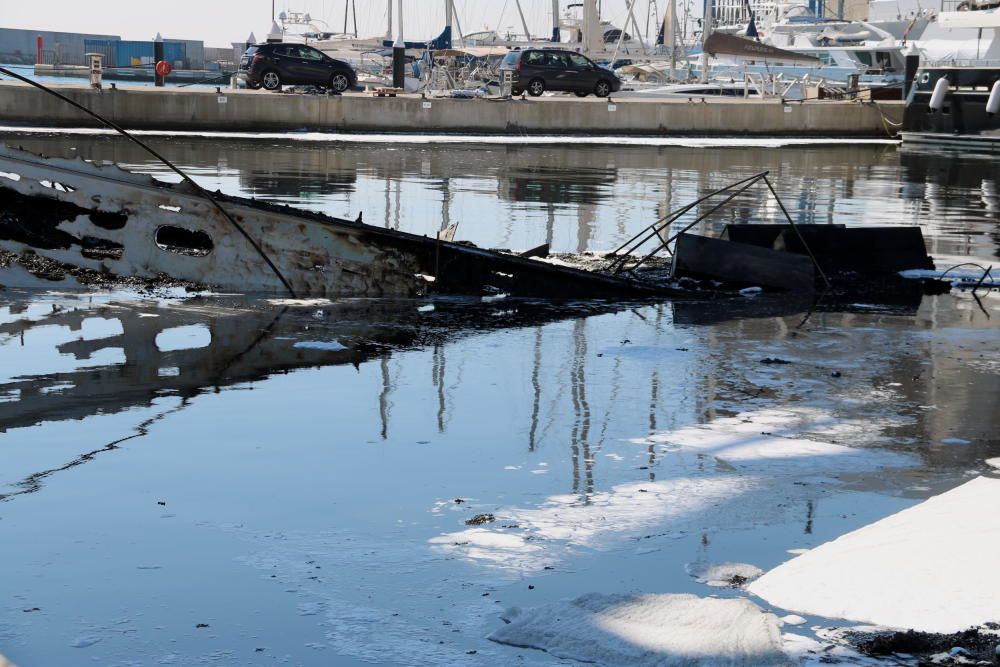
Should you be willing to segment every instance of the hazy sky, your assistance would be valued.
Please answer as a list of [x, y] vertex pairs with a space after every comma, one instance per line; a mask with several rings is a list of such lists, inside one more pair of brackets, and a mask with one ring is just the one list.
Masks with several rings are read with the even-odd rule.
[[[37, 29], [121, 35], [124, 39], [151, 39], [158, 31], [166, 37], [204, 40], [208, 46], [223, 46], [235, 41], [243, 42], [251, 31], [262, 40], [270, 27], [272, 0], [172, 0], [162, 3], [137, 0], [0, 0], [0, 27]], [[514, 0], [455, 0], [463, 31], [469, 33], [489, 27], [522, 31]], [[403, 0], [407, 39], [424, 39], [434, 37], [439, 33], [444, 21], [444, 0]], [[290, 10], [309, 12], [314, 19], [325, 20], [333, 31], [343, 30], [345, 0], [274, 0], [275, 11]], [[385, 33], [387, 0], [357, 0], [357, 21], [362, 37]], [[548, 34], [551, 26], [551, 0], [520, 0], [529, 26], [536, 35]], [[621, 26], [630, 0], [602, 0], [604, 17]], [[641, 26], [645, 26], [646, 9], [652, 0], [636, 0], [635, 13]], [[661, 12], [665, 2], [660, 0]], [[568, 0], [561, 0], [564, 8]]]

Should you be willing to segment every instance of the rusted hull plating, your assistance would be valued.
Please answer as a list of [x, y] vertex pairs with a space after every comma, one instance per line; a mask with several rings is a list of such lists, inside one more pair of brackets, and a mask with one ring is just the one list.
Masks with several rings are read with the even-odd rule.
[[[112, 166], [99, 166], [79, 160], [47, 158], [0, 146], [0, 249], [21, 255], [30, 251], [59, 263], [114, 275], [154, 279], [163, 276], [212, 287], [247, 292], [281, 293], [286, 289], [251, 245], [212, 204], [183, 185], [171, 185]], [[225, 208], [259, 244], [298, 295], [338, 297], [416, 296], [431, 292], [474, 295], [501, 292], [515, 296], [564, 297], [618, 297], [662, 295], [667, 292], [634, 281], [557, 266], [508, 255], [249, 200], [216, 195]]]

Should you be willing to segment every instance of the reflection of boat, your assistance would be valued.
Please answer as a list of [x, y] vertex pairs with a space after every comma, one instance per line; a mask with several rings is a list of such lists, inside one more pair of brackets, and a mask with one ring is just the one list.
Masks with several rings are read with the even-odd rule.
[[[348, 364], [357, 365], [390, 355], [392, 351], [426, 343], [425, 318], [413, 302], [366, 301], [281, 303], [219, 298], [157, 301], [147, 299], [74, 297], [24, 296], [8, 291], [0, 331], [0, 432], [54, 421], [73, 420], [159, 406], [173, 397], [182, 399], [180, 405], [162, 413], [184, 409], [193, 396], [299, 369]], [[433, 317], [436, 344], [498, 328], [538, 326], [566, 318], [616, 311], [609, 304], [563, 305], [509, 301], [494, 304], [456, 300], [437, 302]], [[16, 356], [24, 354], [20, 342], [25, 336], [54, 346], [62, 360], [57, 368], [43, 368], [33, 363], [31, 372], [17, 372]], [[15, 491], [0, 494], [0, 500], [37, 490], [45, 476], [90, 461], [98, 454], [115, 449], [120, 443], [114, 442], [61, 465], [30, 475]], [[138, 426], [139, 436], [151, 422]], [[49, 336], [33, 336], [44, 329]]]

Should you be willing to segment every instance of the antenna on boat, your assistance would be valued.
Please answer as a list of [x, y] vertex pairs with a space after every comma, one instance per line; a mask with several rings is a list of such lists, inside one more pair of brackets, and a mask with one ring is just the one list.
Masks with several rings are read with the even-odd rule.
[[71, 99], [53, 90], [42, 84], [14, 72], [0, 65], [0, 74], [4, 74], [41, 90], [82, 111], [123, 136], [137, 145], [161, 162], [182, 178], [184, 182], [191, 186], [196, 193], [211, 203], [236, 230], [247, 240], [284, 286], [292, 298], [298, 298], [291, 285], [261, 247], [249, 234], [222, 206], [217, 199], [193, 180], [183, 171], [156, 151], [117, 124]]

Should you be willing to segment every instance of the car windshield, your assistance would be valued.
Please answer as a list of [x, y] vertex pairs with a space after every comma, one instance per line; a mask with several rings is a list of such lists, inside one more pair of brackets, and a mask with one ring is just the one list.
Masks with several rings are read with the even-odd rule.
[[259, 49], [255, 46], [250, 46], [246, 51], [244, 55], [247, 56], [253, 56], [258, 50]]
[[521, 54], [520, 52], [510, 52], [504, 57], [502, 62], [502, 66], [507, 67], [512, 67], [516, 65]]

